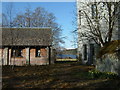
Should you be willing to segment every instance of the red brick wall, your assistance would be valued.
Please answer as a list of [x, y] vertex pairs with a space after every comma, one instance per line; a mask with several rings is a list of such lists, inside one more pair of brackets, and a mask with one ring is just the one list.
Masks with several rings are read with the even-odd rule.
[[0, 61], [2, 65], [2, 60], [3, 54], [3, 49], [0, 49], [0, 59], [1, 61]]
[[0, 58], [2, 58], [3, 54], [3, 49], [0, 49]]
[[46, 57], [47, 55], [47, 50], [43, 48], [41, 48], [41, 56]]
[[41, 48], [40, 50], [41, 52], [41, 56], [40, 57], [36, 57], [36, 49], [35, 48], [31, 48], [30, 51], [30, 63], [33, 64], [39, 65], [46, 64], [48, 63], [47, 54], [47, 50], [45, 48]]
[[[36, 65], [34, 64], [39, 65], [48, 64], [47, 51], [47, 49], [46, 48], [42, 48], [40, 49], [41, 51], [41, 57], [36, 57], [36, 49], [35, 48], [31, 48], [30, 51], [30, 64], [32, 65]], [[22, 52], [22, 56], [24, 57], [14, 57], [16, 58], [11, 57], [11, 49], [9, 49], [9, 65], [25, 65], [26, 63], [26, 49], [23, 49]], [[3, 56], [1, 55], [2, 49], [0, 49], [0, 50], [0, 56]]]
[[10, 56], [12, 55], [10, 54], [11, 50], [10, 52], [11, 48], [9, 51], [9, 57], [11, 57], [10, 64], [11, 65], [25, 65], [26, 63], [26, 50], [24, 48], [22, 51], [22, 56], [24, 57], [15, 57], [15, 58]]

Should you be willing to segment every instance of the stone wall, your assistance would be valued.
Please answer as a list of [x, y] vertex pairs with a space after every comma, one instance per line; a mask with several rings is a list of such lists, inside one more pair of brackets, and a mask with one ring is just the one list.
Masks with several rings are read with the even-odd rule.
[[120, 75], [120, 61], [116, 55], [114, 54], [108, 54], [104, 55], [104, 57], [100, 59], [97, 59], [96, 62], [96, 69], [97, 69], [103, 72], [112, 72]]

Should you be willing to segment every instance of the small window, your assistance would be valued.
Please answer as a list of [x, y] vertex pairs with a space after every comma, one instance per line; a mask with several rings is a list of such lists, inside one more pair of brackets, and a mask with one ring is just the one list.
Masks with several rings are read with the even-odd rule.
[[78, 14], [79, 12], [79, 23], [81, 26], [81, 10], [79, 10]]
[[84, 50], [83, 54], [84, 52], [84, 60], [87, 60], [87, 45], [85, 43], [83, 46]]
[[36, 51], [36, 57], [40, 57], [41, 55], [41, 53], [40, 48], [37, 48]]
[[91, 55], [94, 55], [95, 54], [94, 51], [95, 53], [94, 48], [94, 44], [90, 44], [90, 49]]
[[92, 4], [91, 8], [92, 12], [92, 19], [95, 19], [97, 15], [96, 8], [97, 10], [96, 5], [97, 4]]
[[23, 57], [22, 54], [22, 49], [13, 49], [11, 54], [13, 58], [14, 57]]

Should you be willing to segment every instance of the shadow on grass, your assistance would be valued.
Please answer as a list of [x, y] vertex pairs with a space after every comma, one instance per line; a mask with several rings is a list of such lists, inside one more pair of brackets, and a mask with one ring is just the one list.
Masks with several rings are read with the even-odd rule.
[[[48, 88], [77, 88], [86, 89], [88, 90], [88, 88], [92, 89], [107, 88], [105, 87], [110, 88], [114, 87], [115, 89], [120, 87], [120, 82], [119, 80], [101, 79], [94, 79], [90, 77], [89, 78], [88, 70], [95, 68], [90, 66], [81, 65], [77, 63], [71, 63], [67, 64], [65, 63], [63, 64], [58, 64], [46, 66], [22, 66], [24, 67], [15, 66], [13, 70], [8, 66], [4, 66], [3, 69], [3, 88], [43, 88], [41, 89]], [[9, 78], [6, 78], [7, 77]]]
[[[89, 89], [94, 90], [92, 89], [99, 90], [103, 89], [106, 90], [120, 90], [120, 81], [116, 80], [106, 80], [108, 79], [104, 80], [105, 79], [102, 80], [98, 80], [94, 82], [89, 83], [87, 82], [88, 83], [79, 88], [85, 89]], [[78, 88], [80, 87], [76, 87], [74, 88]]]

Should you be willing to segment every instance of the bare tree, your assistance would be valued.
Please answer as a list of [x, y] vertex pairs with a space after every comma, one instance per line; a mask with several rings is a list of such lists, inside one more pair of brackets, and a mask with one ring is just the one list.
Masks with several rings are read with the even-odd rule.
[[26, 21], [26, 25], [24, 26], [28, 27], [31, 27], [31, 23], [32, 17], [30, 7], [28, 7], [27, 9], [26, 7], [25, 17]]
[[13, 26], [16, 27], [25, 27], [26, 25], [26, 23], [25, 16], [21, 14], [22, 15], [17, 15], [13, 22]]
[[62, 33], [61, 33], [62, 31], [61, 26], [56, 22], [56, 18], [53, 13], [50, 13], [43, 8], [42, 7], [38, 7], [33, 10], [32, 11], [29, 4], [25, 9], [25, 12], [21, 14], [21, 13], [14, 14], [14, 18], [13, 16], [14, 10], [13, 12], [14, 6], [13, 8], [13, 3], [9, 3], [6, 7], [5, 5], [6, 11], [7, 12], [3, 12], [4, 16], [3, 17], [5, 18], [2, 18], [4, 22], [2, 23], [3, 25], [3, 27], [51, 27], [53, 36], [52, 39], [53, 37], [53, 41], [52, 43], [55, 48], [59, 47], [60, 45], [60, 43], [64, 43], [63, 39], [65, 38], [63, 36], [62, 38]]
[[[79, 28], [81, 28], [85, 31], [81, 31], [80, 30], [79, 35], [82, 41], [83, 40], [93, 40], [94, 42], [102, 47], [106, 44], [106, 43], [111, 42], [112, 39], [115, 38], [116, 35], [114, 34], [117, 32], [118, 22], [117, 23], [118, 19], [118, 16], [120, 12], [118, 8], [120, 4], [120, 3], [116, 2], [90, 2], [88, 3], [82, 3], [83, 5], [83, 7], [79, 9]], [[82, 21], [84, 18], [84, 22]]]
[[[14, 6], [12, 2], [8, 3], [6, 3], [5, 10], [3, 13], [3, 20], [4, 18], [3, 22], [5, 20], [7, 22], [7, 26], [5, 27], [12, 27], [13, 25], [13, 16], [14, 10]], [[4, 22], [3, 23], [4, 25]]]
[[76, 4], [74, 5], [75, 9], [74, 9], [72, 14], [73, 14], [72, 24], [73, 28], [71, 32], [72, 37], [73, 35], [73, 40], [71, 41], [73, 45], [71, 45], [75, 47], [73, 48], [77, 48], [78, 42], [78, 36], [77, 23], [77, 18], [78, 20], [77, 15], [77, 11]]
[[7, 17], [3, 12], [2, 17], [2, 27], [7, 27], [8, 25], [8, 21]]
[[52, 43], [55, 48], [59, 47], [60, 45], [60, 43], [64, 43], [63, 38], [65, 37], [62, 37], [61, 33], [62, 31], [61, 26], [59, 26], [56, 22], [56, 18], [53, 13], [51, 13], [47, 12], [44, 8], [40, 7], [38, 7], [33, 11], [31, 11], [28, 7], [25, 12], [26, 13], [20, 14], [18, 14], [15, 18], [13, 23], [15, 27], [51, 27], [52, 31], [52, 34], [53, 38], [52, 36], [53, 41]]

